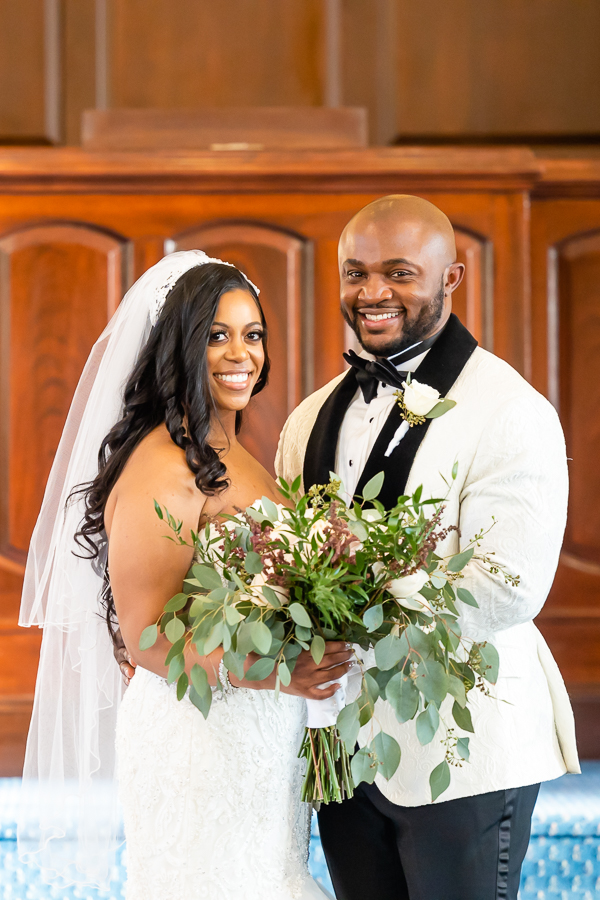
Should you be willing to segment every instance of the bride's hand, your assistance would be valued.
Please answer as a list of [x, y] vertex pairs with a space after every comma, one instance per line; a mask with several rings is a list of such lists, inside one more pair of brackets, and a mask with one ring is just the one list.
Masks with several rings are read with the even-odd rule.
[[[353, 649], [345, 643], [340, 641], [331, 641], [326, 643], [325, 653], [319, 665], [316, 665], [309, 651], [304, 651], [298, 656], [289, 687], [281, 685], [281, 692], [316, 700], [321, 700], [332, 696], [341, 686], [335, 681], [346, 674], [354, 661]], [[230, 672], [230, 682], [237, 687], [274, 690], [276, 677], [275, 673], [259, 682], [238, 681]], [[247, 659], [247, 669], [259, 657], [251, 653]], [[331, 681], [335, 682], [322, 689], [318, 686]]]

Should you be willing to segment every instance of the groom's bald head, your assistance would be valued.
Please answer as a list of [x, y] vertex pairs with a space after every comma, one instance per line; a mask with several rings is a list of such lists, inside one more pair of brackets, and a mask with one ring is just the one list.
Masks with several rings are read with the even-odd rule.
[[367, 205], [352, 218], [343, 231], [339, 245], [342, 312], [364, 347], [378, 356], [388, 356], [435, 333], [446, 323], [451, 311], [451, 295], [462, 279], [464, 266], [456, 261], [456, 248], [453, 228], [447, 216], [429, 201], [411, 195], [390, 195]]

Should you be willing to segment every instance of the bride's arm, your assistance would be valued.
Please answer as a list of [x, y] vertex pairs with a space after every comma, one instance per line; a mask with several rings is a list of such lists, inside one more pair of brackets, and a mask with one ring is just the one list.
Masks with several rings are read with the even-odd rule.
[[[154, 512], [154, 500], [167, 507], [172, 515], [183, 522], [182, 535], [189, 535], [191, 529], [196, 530], [205, 499], [178, 467], [171, 464], [171, 460], [131, 459], [115, 490], [115, 497], [107, 527], [109, 538], [108, 562], [111, 584], [120, 630], [133, 663], [166, 678], [168, 667], [163, 663], [172, 644], [161, 634], [154, 646], [145, 652], [138, 648], [142, 630], [156, 622], [168, 600], [179, 591], [192, 562], [193, 548], [180, 546], [167, 539], [170, 532]], [[332, 695], [338, 687], [336, 683], [321, 691], [317, 685], [339, 678], [347, 671], [352, 658], [352, 651], [339, 642], [329, 642], [320, 666], [316, 666], [310, 653], [304, 651], [298, 658], [290, 686], [281, 691], [314, 699], [322, 699]], [[201, 658], [192, 644], [186, 651], [186, 670], [188, 675], [195, 662], [203, 666], [212, 685], [217, 683], [219, 666], [223, 653], [222, 647]], [[256, 689], [274, 689], [275, 674], [260, 682], [239, 681], [230, 673], [230, 681], [235, 686]], [[258, 657], [249, 653], [245, 667], [246, 672]]]

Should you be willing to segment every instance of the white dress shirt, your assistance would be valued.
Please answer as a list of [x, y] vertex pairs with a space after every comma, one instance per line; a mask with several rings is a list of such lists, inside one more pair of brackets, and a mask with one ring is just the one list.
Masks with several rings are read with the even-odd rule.
[[[346, 502], [351, 502], [361, 475], [377, 438], [387, 419], [396, 401], [395, 394], [398, 389], [389, 385], [384, 386], [379, 383], [376, 397], [368, 405], [363, 398], [362, 390], [358, 388], [346, 412], [339, 434], [336, 452], [335, 472], [341, 478]], [[397, 366], [399, 371], [414, 372], [427, 355], [427, 351]], [[386, 455], [390, 454], [407, 432], [409, 425], [403, 421], [387, 449]], [[360, 356], [366, 359], [374, 359], [375, 357], [363, 351]]]

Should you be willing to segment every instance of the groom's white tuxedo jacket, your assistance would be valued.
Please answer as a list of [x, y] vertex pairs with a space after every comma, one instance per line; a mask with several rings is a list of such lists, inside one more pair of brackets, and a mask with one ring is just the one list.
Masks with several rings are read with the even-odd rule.
[[[516, 588], [475, 560], [466, 567], [462, 584], [478, 599], [478, 610], [459, 602], [463, 635], [478, 640], [490, 639], [500, 653], [500, 675], [488, 698], [474, 689], [469, 695], [475, 733], [470, 740], [470, 761], [452, 770], [452, 783], [439, 801], [532, 784], [579, 770], [572, 712], [562, 678], [547, 646], [533, 622], [545, 601], [554, 577], [565, 526], [568, 484], [565, 445], [559, 420], [552, 406], [505, 362], [479, 347], [454, 316], [415, 374], [415, 380], [435, 386], [457, 405], [443, 416], [411, 429], [388, 458], [384, 454], [401, 420], [395, 406], [367, 462], [356, 492], [378, 471], [385, 470], [384, 493], [388, 508], [402, 492], [410, 494], [422, 483], [424, 496], [446, 497], [442, 526], [458, 526], [435, 551], [445, 556], [459, 552], [478, 532], [496, 522], [477, 553], [490, 552], [521, 580]], [[357, 387], [352, 369], [305, 399], [284, 425], [276, 460], [276, 472], [289, 482], [303, 472], [305, 489], [312, 483], [325, 483], [334, 465], [337, 440], [344, 414]], [[376, 784], [389, 801], [411, 807], [430, 803], [429, 773], [443, 758], [442, 731], [425, 747], [418, 742], [414, 720], [400, 725], [387, 702], [379, 700], [374, 720], [361, 730], [360, 744], [368, 743], [379, 726], [398, 740], [402, 751], [400, 767], [388, 783], [378, 774]], [[450, 716], [450, 701], [441, 710], [442, 718], [461, 735]], [[452, 483], [451, 474], [455, 462], [459, 473]]]

